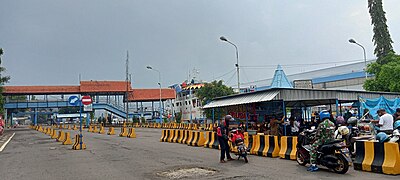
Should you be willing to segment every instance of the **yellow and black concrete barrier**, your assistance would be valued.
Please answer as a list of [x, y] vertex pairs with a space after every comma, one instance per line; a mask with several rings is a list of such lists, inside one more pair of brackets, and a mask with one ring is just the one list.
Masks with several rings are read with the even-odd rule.
[[174, 144], [175, 143], [178, 143], [179, 139], [182, 139], [183, 134], [183, 130], [175, 130], [175, 135], [173, 139]]
[[280, 158], [292, 160], [296, 160], [296, 156], [297, 148], [296, 149], [297, 143], [297, 137], [293, 136], [282, 136], [281, 139], [280, 150], [279, 154]]
[[280, 148], [279, 147], [278, 140], [278, 136], [262, 135], [253, 135], [253, 142], [250, 154], [261, 156], [274, 157], [278, 157], [279, 155]]
[[168, 130], [169, 132], [169, 136], [167, 140], [169, 142], [173, 142], [173, 141], [175, 134], [175, 130], [170, 129]]
[[121, 137], [127, 137], [128, 134], [127, 129], [126, 127], [122, 127], [121, 130], [120, 134], [118, 135]]
[[129, 131], [127, 137], [130, 138], [136, 138], [135, 128], [129, 128]]
[[219, 142], [217, 138], [217, 133], [215, 132], [210, 131], [206, 132], [206, 140], [204, 144], [204, 147], [209, 148], [215, 149], [219, 149]]
[[204, 132], [196, 131], [191, 131], [191, 138], [189, 142], [188, 143], [189, 146], [204, 146], [205, 140], [203, 133]]
[[187, 141], [189, 137], [189, 133], [191, 133], [187, 130], [184, 130], [183, 132], [183, 136], [181, 142], [178, 143], [186, 144]]
[[80, 137], [80, 136], [78, 133], [75, 137], [75, 142], [72, 147], [73, 150], [81, 150], [86, 149], [86, 146], [83, 142], [83, 137]]
[[109, 130], [107, 134], [110, 135], [115, 135], [115, 131], [114, 127], [109, 127]]
[[357, 170], [367, 171], [395, 175], [400, 175], [400, 160], [399, 143], [393, 143], [385, 142], [387, 143], [382, 143], [371, 141], [356, 141], [356, 157], [354, 163], [354, 169]]
[[105, 134], [105, 131], [103, 126], [100, 126], [99, 134]]
[[71, 145], [72, 143], [70, 135], [70, 132], [65, 132], [65, 139], [62, 144], [65, 145]]
[[59, 142], [63, 142], [65, 139], [65, 134], [61, 129], [59, 132], [58, 138], [55, 140]]
[[166, 142], [164, 140], [167, 134], [167, 131], [163, 129], [162, 132], [161, 139], [160, 137], [160, 142]]
[[44, 134], [49, 135], [50, 135], [52, 131], [53, 130], [49, 127], [48, 126], [46, 133]]
[[53, 139], [57, 139], [58, 138], [57, 133], [57, 132], [54, 128], [53, 133], [51, 137]]
[[73, 130], [78, 130], [77, 126], [75, 124], [73, 127]]
[[168, 142], [168, 138], [169, 140], [171, 136], [171, 134], [170, 130], [167, 129], [163, 129], [165, 130], [162, 130], [162, 136], [160, 140], [160, 142]]
[[95, 125], [93, 129], [93, 133], [99, 133], [99, 128], [98, 130], [97, 125]]
[[89, 125], [88, 132], [93, 132], [93, 130], [92, 125]]

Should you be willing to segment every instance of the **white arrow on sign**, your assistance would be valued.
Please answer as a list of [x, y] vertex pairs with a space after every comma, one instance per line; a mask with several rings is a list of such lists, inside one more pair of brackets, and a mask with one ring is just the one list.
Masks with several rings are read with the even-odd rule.
[[70, 104], [75, 104], [75, 102], [79, 100], [79, 99], [80, 98], [76, 97], [72, 99], [71, 98]]

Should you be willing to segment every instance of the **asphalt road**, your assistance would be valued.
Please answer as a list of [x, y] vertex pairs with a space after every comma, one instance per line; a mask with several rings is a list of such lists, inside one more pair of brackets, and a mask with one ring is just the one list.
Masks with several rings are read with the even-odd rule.
[[[84, 141], [87, 146], [87, 150], [71, 150], [72, 145], [63, 145], [43, 133], [26, 128], [12, 129], [16, 134], [0, 155], [0, 180], [17, 180], [68, 179], [162, 179], [167, 179], [157, 174], [161, 172], [186, 167], [201, 167], [216, 170], [214, 175], [193, 177], [185, 179], [339, 179], [394, 179], [398, 180], [400, 176], [393, 176], [359, 171], [355, 171], [351, 168], [347, 174], [343, 175], [336, 174], [327, 170], [311, 173], [306, 171], [306, 167], [299, 166], [295, 161], [255, 156], [250, 156], [248, 165], [242, 161], [230, 161], [224, 164], [219, 163], [219, 151], [201, 147], [193, 147], [181, 144], [173, 143], [159, 142], [161, 134], [161, 129], [136, 128], [137, 138], [131, 139], [122, 137], [91, 133], [84, 131]], [[73, 136], [79, 131], [71, 131]]]

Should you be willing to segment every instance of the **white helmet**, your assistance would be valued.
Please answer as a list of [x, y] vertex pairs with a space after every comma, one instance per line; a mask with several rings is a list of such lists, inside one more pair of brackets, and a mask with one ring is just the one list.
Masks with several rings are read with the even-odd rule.
[[349, 131], [348, 127], [344, 126], [340, 126], [338, 129], [338, 131], [341, 135], [345, 136], [345, 135], [349, 134], [350, 131]]

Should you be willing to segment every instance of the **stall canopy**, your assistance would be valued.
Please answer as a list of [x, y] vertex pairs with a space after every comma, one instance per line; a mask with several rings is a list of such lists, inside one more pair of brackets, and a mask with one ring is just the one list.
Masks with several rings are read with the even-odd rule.
[[231, 96], [230, 98], [226, 98], [216, 99], [213, 101], [205, 105], [203, 108], [209, 108], [222, 107], [238, 105], [251, 103], [260, 102], [270, 101], [276, 97], [279, 92], [280, 91], [267, 91], [265, 92], [255, 93]]
[[400, 97], [400, 93], [374, 92], [362, 91], [340, 90], [305, 89], [283, 88], [273, 88], [265, 90], [247, 93], [233, 95], [216, 98], [212, 101], [204, 106], [203, 109], [214, 108], [232, 106], [244, 104], [249, 104], [258, 102], [275, 101], [283, 101], [286, 107], [299, 106], [313, 106], [330, 104], [341, 103], [345, 103], [358, 102], [360, 97], [370, 99], [383, 97], [387, 99], [395, 99]]

